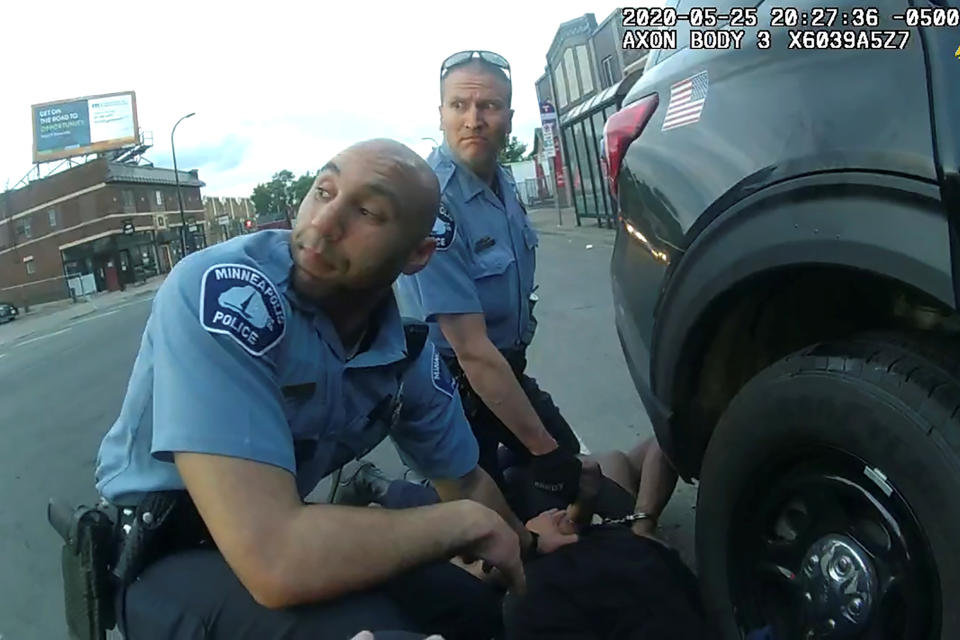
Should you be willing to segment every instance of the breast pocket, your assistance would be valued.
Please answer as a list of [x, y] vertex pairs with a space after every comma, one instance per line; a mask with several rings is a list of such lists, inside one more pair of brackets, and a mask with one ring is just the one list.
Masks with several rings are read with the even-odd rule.
[[483, 310], [489, 324], [491, 320], [498, 321], [510, 316], [515, 302], [513, 292], [515, 288], [510, 278], [511, 267], [515, 264], [515, 258], [512, 253], [504, 248], [497, 247], [476, 256], [473, 276]]

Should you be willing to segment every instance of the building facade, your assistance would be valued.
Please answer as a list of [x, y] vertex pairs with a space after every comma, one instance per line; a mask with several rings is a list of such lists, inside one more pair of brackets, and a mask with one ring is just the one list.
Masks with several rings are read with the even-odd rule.
[[[105, 158], [99, 158], [0, 195], [0, 298], [25, 306], [97, 291], [122, 290], [129, 284], [169, 270], [181, 257], [180, 234], [182, 228], [174, 170], [117, 163]], [[183, 233], [187, 252], [206, 247], [205, 222], [200, 190], [203, 185], [195, 171], [179, 171], [186, 229]]]
[[582, 218], [596, 218], [599, 224], [613, 225], [616, 208], [608, 190], [602, 140], [605, 121], [620, 108], [623, 97], [642, 73], [648, 54], [646, 50], [624, 50], [622, 46], [624, 31], [621, 13], [618, 8], [598, 24], [593, 14], [589, 13], [561, 24], [546, 55], [545, 73], [536, 83], [538, 102], [550, 101], [556, 109], [558, 126], [555, 143], [566, 179], [559, 186], [567, 189], [580, 224]]
[[225, 241], [242, 234], [249, 232], [255, 224], [257, 216], [253, 202], [250, 198], [232, 197], [202, 197], [207, 228], [209, 232], [208, 238], [211, 244]]

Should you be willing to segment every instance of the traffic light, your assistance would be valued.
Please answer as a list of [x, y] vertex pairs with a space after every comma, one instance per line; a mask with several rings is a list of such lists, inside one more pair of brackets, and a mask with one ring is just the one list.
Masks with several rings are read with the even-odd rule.
[[252, 220], [247, 219], [246, 221], [245, 219], [244, 225], [245, 229], [249, 230], [253, 228], [253, 224]]

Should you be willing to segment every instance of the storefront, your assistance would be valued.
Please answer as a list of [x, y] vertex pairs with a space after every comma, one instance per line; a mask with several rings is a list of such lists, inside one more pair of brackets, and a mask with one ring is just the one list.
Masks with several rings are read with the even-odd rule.
[[159, 273], [159, 263], [152, 229], [125, 234], [121, 232], [60, 250], [66, 279], [93, 275], [97, 291], [112, 291], [123, 290], [126, 286], [145, 279]]
[[623, 98], [641, 74], [635, 73], [599, 93], [591, 99], [561, 116], [560, 123], [563, 138], [562, 142], [578, 225], [582, 223], [580, 218], [597, 219], [597, 225], [613, 228], [616, 214], [616, 208], [608, 189], [602, 139], [604, 126], [608, 118], [619, 110]]

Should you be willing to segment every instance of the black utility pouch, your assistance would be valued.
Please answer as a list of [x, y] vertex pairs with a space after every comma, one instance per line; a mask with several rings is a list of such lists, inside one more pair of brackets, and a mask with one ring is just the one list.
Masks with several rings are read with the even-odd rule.
[[115, 627], [114, 597], [115, 587], [110, 571], [110, 565], [114, 551], [114, 523], [108, 513], [100, 508], [81, 506], [73, 508], [52, 499], [48, 506], [48, 521], [64, 540], [61, 556], [66, 621], [70, 640], [105, 640], [107, 631]]

